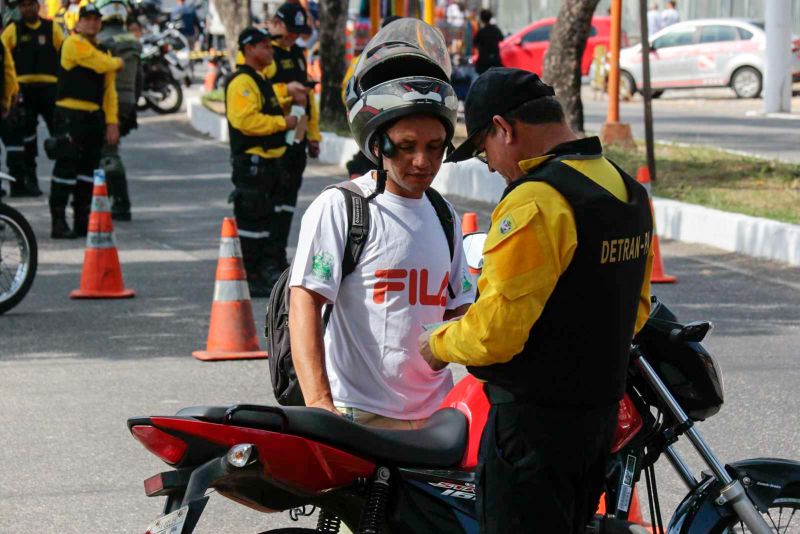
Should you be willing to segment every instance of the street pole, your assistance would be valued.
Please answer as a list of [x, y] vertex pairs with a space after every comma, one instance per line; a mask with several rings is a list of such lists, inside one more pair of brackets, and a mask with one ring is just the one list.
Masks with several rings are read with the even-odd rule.
[[652, 98], [650, 70], [650, 56], [649, 33], [647, 17], [647, 0], [639, 0], [641, 43], [643, 84], [642, 91], [644, 102], [645, 136], [646, 146], [647, 164], [651, 180], [656, 181], [656, 165], [654, 151], [653, 121], [651, 104]]
[[424, 4], [423, 19], [427, 24], [433, 25], [434, 23], [435, 4], [434, 0], [424, 0]]
[[791, 94], [792, 90], [791, 67], [791, 3], [787, 0], [767, 0], [765, 21], [766, 45], [766, 69], [764, 81], [764, 113], [791, 112]]
[[373, 36], [379, 31], [381, 18], [381, 4], [380, 0], [370, 0], [370, 35]]
[[622, 0], [611, 0], [610, 55], [610, 67], [608, 85], [608, 110], [607, 119], [602, 127], [600, 136], [603, 144], [618, 144], [628, 148], [634, 148], [633, 139], [630, 124], [619, 123], [619, 64], [622, 6]]

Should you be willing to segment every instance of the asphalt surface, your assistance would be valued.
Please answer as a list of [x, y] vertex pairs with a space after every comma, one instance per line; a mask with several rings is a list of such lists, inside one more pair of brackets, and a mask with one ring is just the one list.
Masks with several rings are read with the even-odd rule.
[[[226, 200], [230, 189], [227, 147], [193, 133], [182, 116], [143, 118], [141, 128], [124, 141], [122, 153], [128, 165], [135, 221], [115, 224], [126, 286], [137, 290], [134, 300], [71, 301], [67, 294], [79, 285], [84, 243], [50, 240], [46, 199], [11, 200], [31, 221], [39, 238], [40, 266], [32, 291], [20, 305], [0, 319], [0, 532], [140, 532], [161, 513], [162, 499], [147, 499], [141, 481], [167, 468], [129, 435], [124, 422], [131, 416], [171, 414], [183, 406], [224, 403], [273, 403], [266, 361], [199, 363], [190, 353], [205, 346], [222, 217], [232, 214]], [[718, 358], [725, 375], [726, 403], [719, 415], [698, 426], [723, 460], [765, 456], [800, 459], [800, 414], [798, 350], [800, 343], [800, 270], [697, 246], [663, 243], [667, 271], [679, 277], [679, 284], [654, 289], [684, 320], [709, 319], [717, 325], [707, 344]], [[213, 495], [196, 532], [252, 533], [293, 524], [286, 514], [263, 515]], [[310, 165], [300, 197], [300, 212], [325, 186], [343, 178], [339, 168]], [[685, 491], [663, 465], [660, 487], [667, 517]], [[485, 228], [492, 207], [452, 198], [459, 211], [476, 211]], [[263, 324], [264, 298], [252, 302], [259, 332]], [[49, 177], [49, 164], [41, 163], [40, 175]], [[297, 216], [290, 242], [295, 242], [299, 220]]]
[[[744, 152], [767, 158], [800, 164], [800, 90], [792, 101], [792, 113], [779, 116], [763, 116], [763, 99], [737, 99], [731, 89], [700, 89], [698, 90], [666, 91], [661, 98], [653, 100], [654, 136], [656, 140], [680, 143], [700, 144], [711, 147]], [[582, 97], [585, 108], [585, 127], [587, 131], [599, 132], [607, 117], [607, 102], [604, 95], [599, 99], [588, 86], [584, 86]], [[632, 101], [620, 103], [620, 122], [631, 124], [634, 138], [645, 139], [643, 102], [640, 95], [636, 95]]]

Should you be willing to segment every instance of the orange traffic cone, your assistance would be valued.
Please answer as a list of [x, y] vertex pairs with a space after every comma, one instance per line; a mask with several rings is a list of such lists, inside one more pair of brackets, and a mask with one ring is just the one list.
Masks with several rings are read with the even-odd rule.
[[218, 69], [216, 63], [212, 60], [207, 61], [208, 69], [204, 79], [204, 90], [207, 92], [214, 91], [218, 74]]
[[114, 236], [104, 170], [95, 170], [94, 175], [94, 187], [80, 288], [71, 292], [69, 297], [74, 299], [127, 298], [133, 297], [135, 293], [132, 289], [125, 289]]
[[267, 357], [267, 353], [260, 350], [253, 315], [236, 223], [234, 218], [224, 218], [222, 225], [220, 251], [216, 274], [215, 288], [206, 350], [192, 352], [195, 358], [206, 361], [219, 360], [262, 359]]
[[477, 214], [473, 212], [465, 212], [462, 218], [462, 235], [466, 235], [480, 231], [479, 230]]
[[[655, 222], [654, 224], [653, 240], [652, 244], [654, 255], [653, 265], [651, 275], [651, 283], [673, 283], [677, 282], [677, 277], [666, 274], [664, 268], [661, 257], [658, 236], [655, 230]], [[651, 180], [648, 166], [643, 166], [638, 169], [636, 178], [638, 182], [642, 184], [648, 193], [651, 198]], [[650, 201], [652, 214], [655, 213], [653, 208], [651, 199]]]

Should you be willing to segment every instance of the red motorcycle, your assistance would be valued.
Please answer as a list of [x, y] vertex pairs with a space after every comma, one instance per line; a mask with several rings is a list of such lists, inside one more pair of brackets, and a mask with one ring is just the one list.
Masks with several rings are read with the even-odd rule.
[[[306, 516], [309, 505], [320, 509], [317, 529], [277, 529], [271, 533], [338, 532], [343, 521], [352, 532], [477, 533], [475, 469], [480, 439], [489, 408], [481, 384], [470, 376], [460, 381], [423, 428], [416, 430], [390, 430], [369, 428], [317, 408], [240, 405], [216, 407], [201, 406], [182, 409], [174, 416], [129, 418], [129, 431], [151, 452], [174, 468], [145, 480], [146, 495], [167, 497], [163, 516], [148, 527], [149, 534], [189, 534], [196, 528], [211, 490], [250, 508], [267, 513], [289, 510]], [[634, 487], [644, 473], [653, 532], [664, 532], [653, 464], [664, 455], [690, 489], [666, 528], [669, 533], [747, 533], [800, 532], [800, 464], [790, 460], [768, 459], [743, 460], [726, 465], [719, 461], [693, 424], [716, 414], [723, 404], [722, 376], [715, 360], [700, 343], [712, 326], [707, 322], [680, 324], [664, 304], [654, 299], [650, 318], [632, 346], [626, 395], [619, 406], [619, 419], [601, 507], [587, 532], [643, 532], [642, 528], [626, 521], [642, 522]], [[685, 435], [711, 470], [697, 478], [672, 445]]]

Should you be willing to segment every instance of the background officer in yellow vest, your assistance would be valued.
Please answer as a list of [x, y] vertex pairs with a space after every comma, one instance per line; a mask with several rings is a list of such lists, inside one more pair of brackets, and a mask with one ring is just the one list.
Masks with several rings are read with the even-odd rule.
[[18, 120], [13, 121], [16, 127], [7, 129], [3, 137], [7, 150], [7, 163], [10, 174], [18, 180], [12, 186], [12, 196], [42, 196], [36, 172], [38, 149], [37, 129], [39, 115], [43, 118], [51, 135], [53, 128], [53, 115], [55, 106], [58, 63], [58, 54], [64, 38], [60, 26], [39, 16], [40, 6], [38, 0], [20, 0], [18, 7], [21, 19], [5, 28], [0, 39], [13, 56], [22, 99], [17, 111], [20, 115]]
[[[13, 105], [19, 90], [13, 58], [0, 39], [0, 132], [4, 127], [4, 123]], [[0, 187], [0, 197], [4, 196], [5, 191]]]
[[[80, 8], [76, 32], [65, 40], [61, 52], [55, 119], [55, 148], [51, 152], [55, 160], [51, 185], [50, 204], [52, 220], [51, 238], [74, 238], [86, 235], [93, 184], [93, 173], [99, 166], [103, 144], [118, 145], [119, 139], [117, 94], [115, 87], [115, 73], [125, 65], [122, 59], [113, 57], [97, 48], [95, 39], [101, 28], [101, 14], [93, 3]], [[69, 196], [73, 195], [74, 232], [67, 224], [65, 212]]]
[[288, 187], [289, 179], [281, 159], [286, 151], [286, 132], [296, 127], [298, 118], [285, 115], [270, 82], [261, 72], [274, 60], [270, 33], [263, 29], [247, 28], [240, 34], [238, 42], [245, 61], [230, 78], [226, 87], [226, 110], [231, 150], [232, 178], [235, 188], [231, 196], [238, 227], [250, 292], [253, 297], [266, 297], [280, 273], [276, 250], [282, 245], [274, 239], [277, 231], [276, 203], [280, 201], [280, 194]]
[[[279, 193], [275, 198], [277, 223], [274, 248], [279, 274], [288, 266], [285, 250], [298, 195], [307, 161], [307, 155], [313, 158], [319, 157], [319, 144], [321, 137], [319, 126], [319, 109], [310, 84], [300, 104], [304, 108], [307, 119], [307, 133], [300, 139], [295, 139], [288, 145], [282, 160], [290, 181], [287, 188]], [[291, 94], [290, 86], [295, 87], [309, 84], [309, 77], [304, 49], [295, 44], [299, 36], [311, 33], [306, 10], [298, 3], [284, 3], [278, 9], [269, 24], [270, 32], [274, 35], [273, 44], [275, 70], [267, 73], [278, 94]], [[280, 99], [285, 112], [289, 113], [294, 103], [291, 98]]]
[[536, 74], [516, 69], [491, 68], [475, 81], [466, 99], [465, 114], [469, 137], [447, 161], [478, 157], [503, 175], [508, 186], [494, 213], [484, 249], [484, 268], [478, 281], [479, 297], [462, 318], [420, 337], [420, 353], [437, 370], [450, 361], [467, 365], [470, 373], [484, 381], [491, 408], [480, 446], [478, 504], [482, 533], [583, 533], [596, 508], [602, 491], [619, 402], [624, 393], [631, 339], [648, 319], [650, 304], [651, 237], [653, 228], [648, 195], [642, 186], [604, 157], [597, 137], [579, 139], [564, 121], [564, 113], [553, 92]]

